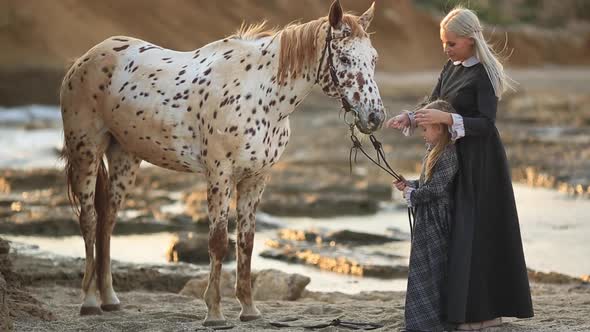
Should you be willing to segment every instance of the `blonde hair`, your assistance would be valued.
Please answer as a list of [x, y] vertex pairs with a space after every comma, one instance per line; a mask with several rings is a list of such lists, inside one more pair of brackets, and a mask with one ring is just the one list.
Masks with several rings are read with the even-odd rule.
[[[436, 164], [442, 154], [449, 145], [452, 144], [451, 135], [446, 124], [437, 124], [442, 126], [442, 132], [443, 136], [431, 150], [428, 154], [426, 158], [425, 165], [425, 179], [428, 180], [430, 179], [434, 170]], [[428, 104], [424, 108], [438, 109], [439, 110], [450, 113], [456, 113], [450, 103], [442, 100], [437, 100]]]
[[[277, 78], [279, 83], [283, 84], [287, 78], [295, 78], [303, 73], [305, 66], [309, 67], [315, 63], [318, 49], [324, 46], [325, 39], [320, 37], [320, 31], [328, 24], [328, 17], [324, 17], [305, 23], [293, 23], [286, 26], [280, 30], [276, 28], [266, 29], [266, 21], [256, 24], [249, 25], [243, 24], [235, 34], [229, 37], [247, 40], [253, 40], [264, 37], [271, 36], [274, 38], [279, 37], [280, 41], [280, 47], [279, 62]], [[347, 25], [350, 29], [350, 37], [357, 38], [369, 37], [365, 31], [359, 22], [359, 17], [351, 14], [345, 13], [342, 18], [342, 23]]]
[[[278, 79], [279, 83], [283, 83], [287, 77], [291, 78], [295, 78], [303, 72], [305, 66], [310, 66], [315, 63], [317, 54], [319, 48], [323, 47], [325, 42], [324, 38], [319, 38], [320, 31], [328, 22], [327, 16], [322, 18], [302, 24], [296, 24], [288, 25], [280, 31], [280, 45], [279, 66]], [[350, 37], [357, 38], [369, 37], [368, 36], [358, 21], [358, 17], [350, 14], [344, 14], [342, 18], [342, 22], [350, 27]]]
[[488, 43], [483, 36], [483, 29], [475, 12], [465, 8], [457, 7], [450, 12], [446, 16], [440, 23], [440, 28], [454, 33], [461, 37], [468, 37], [474, 40], [476, 56], [483, 65], [491, 82], [496, 96], [500, 98], [505, 91], [509, 89], [513, 89], [512, 80], [504, 71], [503, 64], [498, 60], [498, 55]]

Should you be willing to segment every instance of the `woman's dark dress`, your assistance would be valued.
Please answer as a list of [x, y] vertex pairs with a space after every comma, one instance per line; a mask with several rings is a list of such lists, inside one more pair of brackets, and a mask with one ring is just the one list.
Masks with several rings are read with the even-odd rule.
[[464, 121], [465, 136], [457, 140], [456, 144], [459, 161], [459, 171], [455, 181], [454, 213], [449, 254], [447, 301], [447, 322], [476, 322], [501, 317], [514, 317], [525, 318], [533, 316], [533, 311], [515, 201], [507, 158], [495, 122], [498, 100], [482, 63], [467, 67], [447, 61], [430, 99], [443, 99], [451, 104]]

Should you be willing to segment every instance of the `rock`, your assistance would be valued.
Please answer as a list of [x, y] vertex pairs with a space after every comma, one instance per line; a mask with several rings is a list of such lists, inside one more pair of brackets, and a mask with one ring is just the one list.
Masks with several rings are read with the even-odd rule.
[[396, 241], [402, 241], [408, 238], [401, 233], [395, 234], [390, 235], [392, 236], [344, 230], [334, 231], [330, 232], [318, 229], [306, 230], [280, 229], [279, 232], [279, 238], [284, 240], [297, 241], [306, 241], [312, 243], [327, 243], [355, 245], [381, 244]]
[[275, 259], [288, 262], [314, 266], [322, 270], [345, 274], [382, 278], [407, 278], [408, 266], [385, 264], [370, 264], [370, 258], [366, 257], [351, 250], [347, 250], [336, 246], [330, 246], [316, 247], [308, 246], [304, 248], [298, 248], [292, 243], [282, 242], [277, 248], [265, 250], [260, 253], [260, 257]]
[[9, 314], [8, 303], [8, 295], [7, 284], [1, 272], [0, 275], [0, 331], [8, 331], [12, 330], [12, 324], [11, 319]]
[[310, 283], [311, 279], [309, 277], [298, 274], [288, 274], [284, 272], [272, 269], [265, 269], [267, 270], [262, 270], [257, 273], [253, 285], [253, 296], [255, 300], [263, 301], [268, 300], [282, 300], [293, 301], [300, 298], [306, 286]]
[[533, 270], [529, 269], [528, 272], [528, 277], [530, 281], [541, 283], [556, 284], [568, 284], [573, 283], [588, 282], [582, 278], [577, 278], [573, 277], [563, 274], [555, 272], [551, 272], [547, 273]]
[[[168, 261], [174, 262], [205, 263], [209, 262], [208, 234], [206, 233], [183, 232], [178, 235], [167, 251], [167, 255]], [[231, 239], [228, 238], [228, 249], [224, 261], [235, 260], [235, 242]]]
[[3, 177], [0, 177], [0, 193], [10, 193], [11, 189], [9, 182]]
[[328, 242], [333, 241], [337, 243], [346, 243], [358, 245], [373, 244], [381, 244], [394, 241], [400, 241], [403, 239], [389, 237], [389, 236], [374, 234], [359, 232], [352, 231], [348, 230], [342, 230], [338, 231], [332, 232], [322, 238], [322, 240]]
[[[310, 278], [299, 274], [289, 274], [273, 269], [267, 269], [259, 271], [252, 271], [252, 290], [254, 300], [262, 301], [269, 300], [296, 300], [300, 298], [305, 288], [310, 283]], [[204, 274], [196, 278], [189, 280], [180, 292], [181, 295], [192, 296], [202, 299], [208, 283], [208, 274]], [[220, 278], [220, 289], [222, 297], [235, 297], [235, 271], [222, 271]]]
[[9, 257], [10, 247], [10, 243], [6, 240], [2, 238], [0, 238], [0, 274], [6, 273], [11, 271], [12, 266]]
[[374, 253], [367, 252], [364, 248], [351, 249], [348, 245], [363, 245], [376, 243], [380, 244], [404, 239], [393, 238], [383, 235], [371, 234], [346, 230], [328, 233], [320, 230], [302, 230], [280, 229], [278, 240], [271, 240], [266, 243], [271, 249], [259, 253], [263, 257], [307, 265], [311, 265], [323, 270], [346, 274], [384, 278], [407, 277], [408, 267], [393, 264], [398, 257], [381, 255], [385, 260], [380, 260], [379, 264], [374, 263]]
[[301, 192], [287, 193], [275, 192], [271, 195], [266, 195], [261, 202], [260, 210], [273, 215], [280, 216], [304, 216], [323, 217], [353, 215], [365, 215], [377, 213], [378, 208], [378, 201], [363, 195], [358, 195], [334, 193], [324, 193], [312, 195], [313, 194], [306, 195]]
[[9, 242], [1, 238], [0, 239], [0, 255], [7, 255], [10, 251], [10, 246]]
[[[191, 296], [202, 299], [208, 284], [208, 274], [204, 274], [188, 281], [179, 293], [182, 295]], [[222, 297], [235, 297], [235, 273], [230, 272], [222, 270], [220, 278], [220, 291]]]

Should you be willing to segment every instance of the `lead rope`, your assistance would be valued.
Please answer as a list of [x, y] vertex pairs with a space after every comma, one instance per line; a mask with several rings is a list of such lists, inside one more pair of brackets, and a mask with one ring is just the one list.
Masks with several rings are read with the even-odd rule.
[[[357, 154], [359, 150], [372, 162], [383, 170], [385, 171], [398, 181], [405, 181], [405, 179], [394, 170], [386, 160], [381, 141], [380, 143], [372, 133], [369, 137], [377, 154], [377, 161], [373, 158], [364, 150], [360, 141], [354, 133], [354, 121], [349, 124], [348, 123], [351, 134], [351, 140], [353, 144], [349, 153], [349, 159], [350, 171], [352, 174], [352, 156], [354, 150], [354, 160], [356, 164]], [[335, 39], [332, 35], [332, 29], [329, 25], [324, 47], [321, 56], [319, 65], [317, 70], [315, 83], [318, 84], [324, 59], [327, 53], [327, 61], [330, 77], [340, 96], [341, 104], [345, 112], [344, 119], [346, 124], [346, 114], [352, 112], [356, 118], [358, 115], [348, 102], [338, 90], [339, 86], [338, 78], [333, 64], [331, 48], [330, 45], [331, 41]], [[413, 228], [415, 217], [415, 212], [412, 207], [408, 207], [408, 214], [410, 230], [410, 238], [413, 239]], [[380, 163], [382, 159], [385, 166]]]
[[[352, 156], [354, 150], [354, 158], [355, 164], [358, 151], [360, 151], [374, 164], [389, 174], [398, 181], [405, 181], [404, 177], [397, 173], [389, 164], [386, 159], [382, 144], [372, 133], [369, 137], [377, 154], [377, 161], [364, 150], [360, 141], [354, 133], [354, 124], [348, 125], [350, 126], [352, 146], [349, 153], [349, 161], [350, 171], [352, 174]], [[407, 207], [408, 214], [408, 218], [410, 230], [410, 239], [413, 239], [413, 232], [415, 217], [415, 210], [411, 207]], [[381, 160], [383, 160], [384, 165], [381, 164]]]

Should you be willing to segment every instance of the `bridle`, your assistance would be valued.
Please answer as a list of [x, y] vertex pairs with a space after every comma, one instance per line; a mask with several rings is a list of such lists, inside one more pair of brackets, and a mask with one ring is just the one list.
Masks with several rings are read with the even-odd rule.
[[[332, 28], [329, 24], [328, 30], [317, 71], [315, 83], [320, 84], [320, 75], [324, 60], [327, 54], [327, 61], [329, 73], [333, 84], [340, 98], [342, 108], [344, 111], [344, 121], [349, 127], [351, 134], [351, 140], [353, 144], [349, 153], [349, 159], [350, 171], [352, 174], [352, 157], [354, 151], [354, 161], [356, 162], [358, 151], [360, 151], [373, 163], [389, 174], [398, 181], [405, 181], [404, 177], [399, 174], [390, 166], [385, 157], [385, 153], [383, 149], [382, 144], [372, 133], [368, 136], [377, 154], [377, 161], [373, 158], [364, 150], [360, 141], [355, 134], [355, 123], [358, 118], [358, 113], [350, 104], [340, 91], [340, 87], [333, 61], [333, 56], [331, 48], [331, 42], [336, 39], [340, 39], [348, 37], [348, 35], [344, 35], [340, 37], [334, 37], [332, 34]], [[410, 224], [410, 232], [412, 238], [413, 236], [413, 227], [414, 209], [408, 206], [408, 216]], [[351, 113], [354, 115], [354, 120], [350, 123], [346, 121], [346, 115]]]
[[332, 28], [333, 27], [329, 26], [324, 46], [318, 67], [316, 77], [315, 83], [318, 84], [320, 83], [320, 75], [323, 63], [327, 53], [327, 62], [330, 76], [333, 83], [340, 97], [342, 107], [346, 113], [353, 112], [356, 118], [358, 116], [356, 110], [354, 110], [348, 101], [339, 90], [340, 85], [339, 82], [334, 65], [332, 51], [330, 46], [332, 41], [336, 39], [342, 39], [348, 37], [346, 34], [340, 37], [334, 37], [332, 34]]

